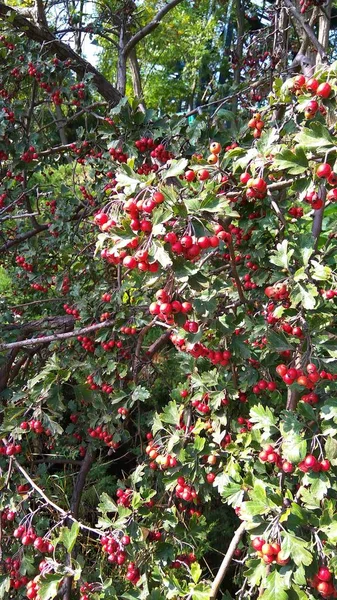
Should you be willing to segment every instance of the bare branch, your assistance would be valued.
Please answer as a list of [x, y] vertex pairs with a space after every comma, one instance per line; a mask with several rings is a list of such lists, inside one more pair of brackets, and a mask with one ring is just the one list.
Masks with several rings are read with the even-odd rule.
[[74, 330], [70, 332], [55, 334], [34, 338], [26, 339], [6, 344], [0, 344], [0, 351], [28, 346], [32, 346], [55, 341], [69, 339], [74, 337], [92, 332], [98, 330], [114, 326], [114, 321], [109, 320], [103, 322], [79, 329]]
[[[26, 480], [37, 493], [44, 499], [48, 506], [52, 507], [54, 510], [63, 516], [65, 520], [69, 519], [73, 521], [77, 521], [77, 519], [60, 507], [47, 497], [43, 490], [37, 485], [27, 472], [16, 459], [13, 459], [13, 463], [15, 468], [21, 473]], [[93, 533], [98, 536], [102, 536], [103, 532], [99, 530], [89, 527], [78, 521], [80, 529], [88, 531]]]
[[215, 600], [222, 582], [229, 567], [234, 554], [235, 550], [237, 546], [244, 534], [245, 530], [245, 524], [243, 521], [234, 534], [225, 556], [222, 562], [216, 577], [213, 582], [210, 596], [210, 600]]
[[172, 0], [167, 4], [160, 10], [156, 14], [152, 20], [140, 30], [128, 41], [124, 47], [123, 53], [126, 58], [132, 49], [136, 46], [136, 44], [149, 34], [155, 29], [156, 29], [165, 15], [176, 6], [184, 0]]

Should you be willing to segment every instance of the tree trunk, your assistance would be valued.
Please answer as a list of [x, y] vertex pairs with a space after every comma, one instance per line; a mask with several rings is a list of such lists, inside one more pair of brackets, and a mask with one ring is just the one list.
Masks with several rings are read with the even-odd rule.
[[134, 93], [135, 97], [139, 100], [139, 108], [144, 114], [146, 109], [143, 97], [142, 83], [141, 81], [140, 68], [135, 47], [130, 52], [128, 56], [131, 72], [133, 88]]
[[117, 75], [117, 82], [116, 86], [119, 93], [123, 96], [125, 95], [126, 85], [126, 72], [127, 60], [125, 56], [124, 50], [126, 41], [125, 32], [125, 26], [122, 22], [121, 25], [119, 37], [118, 52]]

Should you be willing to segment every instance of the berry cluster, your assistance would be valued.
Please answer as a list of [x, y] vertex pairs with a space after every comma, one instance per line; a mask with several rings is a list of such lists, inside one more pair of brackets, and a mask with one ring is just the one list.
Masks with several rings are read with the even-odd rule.
[[178, 477], [177, 482], [175, 489], [175, 494], [178, 499], [181, 499], [187, 502], [193, 502], [198, 505], [198, 496], [196, 491], [192, 486], [187, 484], [184, 477]]
[[77, 339], [81, 344], [83, 349], [90, 353], [94, 353], [95, 351], [95, 342], [93, 339], [86, 336], [83, 336], [79, 335], [78, 337], [77, 335]]
[[128, 159], [128, 154], [123, 152], [124, 151], [120, 148], [110, 148], [109, 151], [110, 156], [111, 154], [112, 159], [118, 162], [119, 163], [126, 163]]
[[107, 559], [109, 563], [114, 564], [121, 566], [125, 563], [127, 556], [125, 550], [126, 545], [130, 544], [130, 537], [126, 535], [121, 538], [117, 538], [117, 533], [115, 536], [111, 535], [107, 536], [103, 536], [101, 539], [102, 549], [104, 553], [109, 554]]
[[119, 445], [118, 443], [113, 441], [113, 435], [108, 433], [101, 425], [100, 425], [95, 428], [96, 429], [90, 428], [87, 429], [88, 433], [91, 438], [98, 439], [104, 442], [108, 447], [113, 449], [117, 449]]
[[80, 313], [77, 308], [73, 308], [69, 305], [64, 303], [63, 308], [68, 315], [70, 315], [74, 316], [75, 319], [80, 319]]
[[137, 332], [137, 328], [134, 326], [128, 327], [130, 326], [122, 326], [120, 329], [121, 333], [125, 334], [126, 335], [135, 335]]
[[282, 566], [287, 564], [289, 561], [289, 557], [285, 558], [284, 554], [282, 552], [281, 545], [277, 542], [266, 542], [260, 537], [255, 537], [252, 542], [252, 546], [257, 553], [257, 554], [266, 564], [270, 564], [275, 563]]
[[323, 598], [327, 598], [331, 597], [336, 598], [337, 596], [337, 591], [332, 581], [332, 577], [333, 575], [331, 571], [325, 566], [321, 566], [317, 573], [309, 583], [314, 588], [318, 591]]
[[26, 597], [30, 600], [34, 600], [38, 595], [39, 587], [38, 580], [35, 580], [36, 578], [33, 580], [28, 581], [26, 588]]
[[284, 283], [277, 283], [279, 284], [275, 284], [272, 286], [267, 286], [264, 291], [267, 297], [277, 301], [280, 300], [284, 300], [288, 299], [289, 295], [289, 290], [287, 289], [287, 285]]
[[253, 386], [252, 391], [255, 394], [259, 394], [264, 391], [268, 391], [273, 392], [277, 389], [277, 383], [273, 381], [268, 381], [263, 379], [259, 381]]
[[[281, 364], [276, 367], [276, 372], [283, 380], [286, 385], [291, 385], [295, 382], [300, 385], [309, 388], [313, 388], [316, 383], [322, 378], [321, 372], [317, 373], [317, 367], [313, 363], [309, 363], [306, 368], [307, 372], [307, 376], [302, 369], [298, 369], [294, 367], [288, 368], [285, 364]], [[301, 335], [297, 336], [301, 338]]]
[[212, 142], [210, 145], [210, 154], [207, 159], [208, 164], [213, 165], [218, 164], [219, 160], [219, 155], [222, 149], [220, 143], [216, 142]]
[[137, 140], [135, 142], [135, 146], [139, 151], [139, 152], [143, 153], [149, 150], [151, 150], [150, 151], [154, 149], [156, 145], [153, 139], [154, 138], [150, 138], [144, 137]]
[[147, 537], [147, 541], [151, 542], [160, 541], [162, 538], [162, 533], [158, 530], [154, 531], [149, 531], [149, 533]]
[[194, 553], [191, 553], [187, 554], [181, 554], [177, 556], [170, 566], [173, 568], [178, 569], [182, 567], [190, 567], [192, 563], [196, 562], [197, 559]]
[[329, 459], [324, 459], [320, 461], [316, 459], [317, 458], [313, 455], [310, 454], [305, 457], [305, 459], [298, 464], [299, 470], [305, 473], [310, 472], [318, 472], [322, 471], [325, 472], [330, 470], [331, 465]]
[[140, 578], [140, 572], [139, 570], [136, 566], [134, 562], [130, 562], [127, 568], [127, 570], [126, 579], [135, 585], [137, 584]]
[[95, 214], [94, 220], [95, 224], [99, 226], [102, 231], [110, 231], [108, 230], [116, 225], [116, 221], [114, 219], [110, 219], [108, 215], [103, 212], [99, 212]]
[[302, 217], [304, 213], [303, 208], [293, 206], [288, 210], [288, 214], [290, 214], [293, 218], [298, 219]]
[[186, 301], [173, 300], [171, 294], [164, 289], [161, 289], [156, 292], [156, 301], [150, 304], [149, 309], [150, 314], [153, 315], [159, 316], [160, 319], [166, 321], [174, 322], [173, 315], [179, 313], [186, 314], [190, 313], [193, 309], [192, 304]]
[[55, 214], [57, 206], [57, 202], [56, 200], [52, 200], [50, 201], [46, 201], [46, 206], [50, 207], [50, 210], [51, 214]]
[[107, 303], [111, 301], [112, 295], [109, 293], [104, 293], [101, 298], [101, 299], [103, 302], [107, 302]]
[[267, 182], [263, 178], [259, 177], [253, 178], [249, 173], [245, 172], [240, 177], [240, 182], [246, 185], [245, 199], [249, 200], [264, 199], [267, 193]]
[[159, 466], [162, 471], [163, 470], [176, 467], [178, 463], [177, 458], [168, 454], [165, 455], [160, 453], [160, 449], [158, 444], [152, 439], [152, 434], [147, 434], [147, 438], [149, 442], [147, 446], [145, 451], [147, 455], [148, 455], [152, 462], [149, 463], [149, 467], [153, 470], [156, 470]]
[[132, 489], [126, 489], [118, 488], [116, 493], [117, 499], [117, 504], [121, 505], [129, 509], [130, 505], [133, 492]]
[[241, 427], [239, 431], [241, 433], [247, 433], [252, 428], [253, 424], [246, 418], [242, 416], [239, 416], [237, 419], [237, 423], [240, 425], [244, 425], [244, 427]]
[[97, 585], [98, 584], [85, 582], [80, 587], [80, 594], [81, 592], [80, 600], [90, 600], [90, 594], [94, 593], [96, 591]]
[[326, 299], [330, 300], [336, 297], [337, 295], [337, 290], [333, 290], [331, 289], [329, 290], [320, 290], [321, 295]]
[[219, 239], [216, 235], [210, 236], [202, 236], [198, 238], [185, 233], [180, 239], [175, 232], [171, 231], [165, 235], [165, 242], [169, 243], [171, 247], [171, 251], [173, 254], [182, 255], [187, 260], [192, 261], [200, 257], [201, 252], [210, 248], [217, 248], [219, 245]]
[[31, 161], [36, 160], [40, 157], [39, 156], [34, 146], [30, 146], [27, 151], [23, 152], [19, 159], [23, 161], [23, 162], [28, 163], [33, 162]]
[[[11, 456], [13, 456], [17, 454], [21, 454], [22, 448], [21, 444], [8, 443], [5, 445], [0, 446], [0, 455]], [[0, 441], [3, 443], [3, 440]]]
[[45, 286], [41, 284], [37, 283], [33, 283], [29, 285], [31, 286], [30, 287], [36, 291], [40, 291], [44, 293], [47, 293], [50, 286]]
[[31, 273], [32, 271], [33, 273], [33, 265], [30, 263], [26, 262], [25, 257], [21, 255], [17, 256], [16, 255], [15, 261], [17, 264], [19, 266], [26, 271]]
[[101, 344], [102, 348], [106, 351], [111, 351], [114, 347], [119, 348], [121, 348], [123, 344], [122, 345], [122, 341], [116, 341], [113, 339], [110, 340], [105, 342], [102, 342]]
[[199, 342], [195, 343], [188, 343], [185, 339], [181, 338], [176, 334], [171, 334], [170, 338], [172, 342], [178, 350], [186, 352], [190, 354], [195, 358], [202, 357], [207, 359], [215, 365], [219, 364], [222, 366], [227, 366], [232, 356], [230, 350], [213, 350], [208, 348], [203, 344]]
[[248, 127], [253, 130], [253, 137], [256, 139], [261, 137], [262, 131], [264, 127], [264, 122], [261, 118], [261, 114], [259, 113], [255, 113], [248, 123]]
[[28, 582], [28, 578], [26, 575], [24, 576], [21, 575], [20, 570], [21, 565], [20, 560], [16, 559], [12, 557], [7, 557], [5, 560], [5, 567], [6, 571], [10, 576], [10, 588], [17, 590], [25, 586]]
[[24, 431], [28, 431], [29, 430], [37, 434], [43, 434], [43, 433], [48, 436], [52, 435], [50, 429], [45, 429], [43, 426], [41, 421], [33, 419], [29, 421], [25, 421], [20, 424], [20, 428]]

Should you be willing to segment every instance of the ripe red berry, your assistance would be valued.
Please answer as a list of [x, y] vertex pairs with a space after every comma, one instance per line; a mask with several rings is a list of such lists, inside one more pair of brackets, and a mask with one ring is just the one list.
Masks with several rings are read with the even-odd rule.
[[316, 173], [317, 177], [322, 178], [328, 178], [330, 175], [332, 171], [331, 166], [327, 163], [322, 163], [317, 169]]
[[317, 88], [316, 93], [318, 96], [324, 99], [326, 99], [330, 96], [331, 92], [332, 89], [330, 84], [327, 82], [320, 84]]
[[323, 566], [321, 566], [317, 574], [318, 578], [322, 581], [327, 582], [331, 580], [332, 575], [327, 567]]

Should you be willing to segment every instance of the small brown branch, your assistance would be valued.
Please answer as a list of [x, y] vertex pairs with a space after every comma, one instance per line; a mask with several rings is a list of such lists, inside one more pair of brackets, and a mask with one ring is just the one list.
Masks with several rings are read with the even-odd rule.
[[235, 280], [238, 293], [241, 303], [245, 304], [247, 303], [243, 290], [241, 282], [236, 266], [235, 257], [235, 253], [232, 240], [231, 238], [228, 242], [228, 247], [230, 256], [230, 260], [231, 268], [234, 279]]
[[148, 23], [141, 29], [125, 44], [123, 52], [124, 56], [127, 57], [132, 49], [136, 46], [136, 44], [149, 34], [155, 29], [156, 29], [165, 15], [177, 5], [183, 1], [181, 0], [172, 0], [158, 11], [152, 20]]
[[145, 326], [143, 328], [140, 332], [137, 341], [134, 358], [133, 365], [133, 373], [134, 381], [136, 381], [140, 366], [141, 362], [140, 357], [142, 343], [146, 334], [153, 326], [156, 322], [158, 318], [154, 318], [152, 321]]
[[68, 339], [98, 330], [114, 326], [114, 321], [108, 320], [101, 323], [96, 324], [86, 327], [74, 330], [70, 332], [56, 334], [52, 334], [48, 336], [44, 336], [36, 338], [30, 338], [6, 344], [0, 344], [0, 352], [4, 350], [9, 349], [20, 348], [20, 347], [37, 345], [50, 342]]
[[221, 564], [218, 572], [213, 582], [210, 595], [210, 600], [215, 600], [222, 582], [229, 567], [238, 544], [242, 538], [244, 534], [246, 525], [243, 521], [234, 534], [225, 556]]
[[147, 353], [146, 353], [148, 358], [151, 358], [158, 352], [168, 343], [170, 339], [171, 331], [169, 330], [164, 333], [148, 348]]

